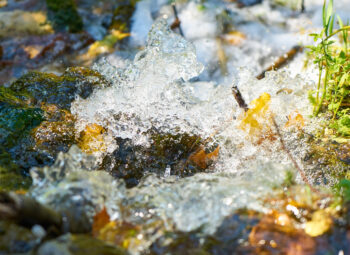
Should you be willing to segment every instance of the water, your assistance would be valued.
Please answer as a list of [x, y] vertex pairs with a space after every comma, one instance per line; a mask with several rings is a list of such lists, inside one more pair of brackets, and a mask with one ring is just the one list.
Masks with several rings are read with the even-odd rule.
[[[130, 245], [129, 250], [136, 254], [147, 247], [166, 230], [192, 231], [200, 228], [204, 234], [213, 234], [224, 218], [240, 208], [248, 208], [265, 212], [270, 208], [261, 201], [285, 180], [285, 170], [293, 170], [289, 159], [281, 149], [278, 139], [269, 139], [267, 133], [263, 133], [256, 137], [249, 137], [249, 130], [245, 131], [239, 128], [243, 118], [243, 110], [238, 107], [232, 95], [231, 87], [210, 82], [195, 81], [204, 67], [196, 60], [195, 46], [178, 35], [170, 31], [165, 20], [158, 19], [150, 31], [146, 48], [135, 56], [134, 61], [123, 69], [117, 69], [106, 61], [96, 66], [111, 82], [113, 86], [97, 90], [87, 99], [77, 98], [70, 108], [77, 118], [76, 129], [82, 131], [88, 125], [100, 125], [106, 130], [102, 135], [102, 141], [106, 146], [88, 156], [83, 153], [74, 145], [67, 154], [60, 154], [53, 166], [40, 169], [32, 169], [31, 174], [34, 182], [30, 194], [42, 202], [65, 214], [71, 229], [81, 231], [91, 228], [93, 216], [105, 206], [112, 219], [142, 226], [139, 237], [142, 241], [141, 245]], [[105, 171], [97, 170], [104, 157], [120, 146], [115, 138], [130, 139], [133, 145], [148, 147], [151, 142], [150, 131], [161, 133], [197, 135], [209, 141], [203, 145], [219, 144], [219, 157], [215, 164], [204, 173], [185, 178], [172, 175], [172, 165], [167, 165], [160, 170], [163, 175], [145, 174], [138, 186], [126, 190], [123, 180], [115, 180]], [[276, 132], [268, 116], [273, 115], [293, 155], [303, 155], [302, 141], [296, 139], [294, 129], [283, 128], [286, 122], [286, 116], [297, 111], [308, 121], [307, 114], [310, 110], [307, 103], [307, 91], [313, 84], [298, 76], [294, 77], [286, 71], [268, 73], [265, 79], [258, 82], [248, 70], [242, 70], [234, 82], [240, 89], [245, 100], [249, 102], [268, 92], [271, 99], [268, 104], [269, 114], [257, 119], [263, 127], [264, 132]], [[162, 231], [151, 231], [155, 228], [151, 223], [160, 221]]]

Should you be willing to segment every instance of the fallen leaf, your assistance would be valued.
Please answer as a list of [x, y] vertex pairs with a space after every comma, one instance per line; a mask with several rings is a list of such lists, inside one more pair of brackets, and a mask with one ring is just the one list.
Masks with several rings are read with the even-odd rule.
[[292, 127], [297, 127], [295, 128], [300, 129], [304, 127], [305, 125], [303, 116], [296, 110], [288, 116], [288, 120], [285, 125], [285, 128]]
[[232, 45], [236, 45], [235, 46], [239, 45], [246, 39], [246, 35], [243, 33], [239, 31], [231, 31], [228, 33], [223, 35], [222, 37], [224, 41]]
[[26, 46], [23, 48], [26, 53], [28, 54], [30, 59], [33, 59], [39, 55], [42, 51], [44, 47], [45, 46], [39, 45], [28, 45], [30, 46]]
[[93, 219], [92, 232], [93, 236], [96, 237], [100, 234], [100, 230], [107, 225], [110, 221], [110, 217], [105, 207], [100, 211], [100, 212], [95, 215]]
[[106, 149], [106, 144], [104, 143], [104, 139], [103, 134], [104, 134], [106, 130], [101, 126], [97, 124], [90, 124], [85, 127], [85, 130], [80, 133], [79, 144], [78, 144], [82, 151], [89, 154], [99, 151], [105, 151]]
[[203, 169], [205, 169], [208, 167], [209, 163], [216, 160], [219, 154], [219, 146], [216, 147], [215, 150], [209, 153], [206, 153], [203, 145], [198, 150], [189, 157], [189, 159], [199, 167]]
[[264, 93], [258, 98], [253, 100], [250, 105], [249, 109], [245, 112], [239, 128], [243, 130], [248, 133], [251, 138], [260, 138], [264, 133], [268, 133], [271, 129], [271, 120], [269, 114], [269, 105], [271, 97], [268, 93]]

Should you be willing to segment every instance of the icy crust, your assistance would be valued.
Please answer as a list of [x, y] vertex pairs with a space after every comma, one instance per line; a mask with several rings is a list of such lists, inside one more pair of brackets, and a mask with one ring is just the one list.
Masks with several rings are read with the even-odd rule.
[[105, 203], [112, 205], [109, 209], [113, 209], [114, 214], [117, 214], [116, 206], [121, 193], [124, 188], [123, 182], [118, 184], [107, 172], [96, 170], [96, 159], [81, 152], [79, 148], [73, 145], [67, 154], [60, 153], [55, 161], [54, 165], [41, 168], [32, 168], [30, 173], [33, 180], [33, 185], [28, 194], [40, 202], [51, 207], [66, 216], [67, 226], [70, 231], [77, 232], [82, 232], [89, 231], [92, 223], [93, 217], [97, 212], [101, 211]]
[[147, 137], [143, 134], [152, 129], [166, 133], [191, 133], [207, 137], [230, 116], [235, 108], [229, 87], [217, 86], [213, 83], [205, 83], [187, 82], [192, 78], [197, 77], [204, 67], [197, 60], [194, 46], [181, 37], [170, 30], [165, 20], [161, 19], [156, 21], [149, 33], [147, 47], [137, 54], [132, 64], [123, 70], [117, 70], [106, 63], [101, 64], [98, 69], [110, 69], [102, 73], [114, 82], [112, 87], [99, 90], [86, 100], [79, 98], [73, 103], [71, 110], [77, 117], [77, 130], [82, 131], [89, 124], [98, 124], [108, 129], [106, 136], [114, 137], [129, 138], [133, 140], [135, 144], [142, 144], [147, 145]]
[[209, 234], [214, 232], [225, 216], [232, 214], [237, 209], [244, 207], [261, 211], [266, 209], [261, 199], [283, 181], [285, 166], [277, 164], [262, 164], [256, 163], [243, 173], [236, 173], [198, 174], [188, 178], [179, 179], [175, 177], [159, 178], [152, 174], [145, 177], [137, 187], [126, 190], [122, 181], [114, 181], [106, 172], [96, 170], [93, 157], [85, 155], [74, 145], [68, 153], [59, 155], [54, 165], [49, 167], [31, 169], [31, 175], [33, 179], [33, 185], [29, 193], [42, 203], [50, 206], [67, 217], [70, 230], [79, 232], [89, 228], [94, 215], [105, 207], [114, 220], [121, 220], [138, 225], [145, 224], [154, 217], [160, 218], [168, 229], [174, 227], [179, 230], [190, 231], [203, 226], [203, 233]]
[[[191, 231], [202, 227], [203, 233], [212, 234], [221, 223], [225, 216], [232, 214], [236, 210], [240, 208], [247, 208], [262, 211], [267, 210], [261, 198], [272, 191], [272, 187], [279, 184], [283, 181], [285, 172], [285, 167], [281, 165], [269, 163], [270, 164], [256, 164], [242, 174], [238, 173], [234, 174], [226, 173], [198, 174], [194, 176], [177, 180], [173, 177], [162, 179], [157, 178], [154, 174], [145, 177], [138, 187], [127, 190], [127, 198], [123, 204], [131, 207], [134, 213], [140, 208], [152, 208], [153, 213], [159, 216], [167, 223], [173, 223], [178, 230], [185, 231]], [[133, 220], [132, 216], [125, 220]]]

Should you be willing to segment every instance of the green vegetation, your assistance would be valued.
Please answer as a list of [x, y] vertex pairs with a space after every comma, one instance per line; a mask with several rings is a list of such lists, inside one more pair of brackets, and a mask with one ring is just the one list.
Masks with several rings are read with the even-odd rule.
[[[350, 136], [350, 118], [349, 114], [350, 110], [349, 106], [350, 98], [350, 57], [349, 49], [350, 47], [348, 30], [350, 30], [350, 26], [345, 26], [338, 15], [337, 18], [339, 25], [339, 29], [334, 30], [334, 25], [336, 16], [333, 12], [333, 0], [330, 0], [329, 3], [325, 0], [323, 8], [323, 29], [319, 34], [315, 33], [311, 35], [318, 44], [315, 46], [309, 46], [310, 51], [309, 54], [314, 58], [314, 62], [318, 67], [319, 77], [316, 91], [311, 91], [309, 95], [310, 100], [314, 106], [313, 112], [315, 116], [319, 115], [321, 111], [326, 112], [330, 112], [332, 116], [329, 126], [337, 131], [337, 135]], [[334, 39], [336, 35], [341, 35], [342, 45], [337, 44]]]
[[78, 13], [74, 0], [46, 0], [48, 11], [48, 15], [49, 19], [52, 23], [55, 30], [60, 31], [79, 32], [83, 29], [83, 23], [81, 18]]

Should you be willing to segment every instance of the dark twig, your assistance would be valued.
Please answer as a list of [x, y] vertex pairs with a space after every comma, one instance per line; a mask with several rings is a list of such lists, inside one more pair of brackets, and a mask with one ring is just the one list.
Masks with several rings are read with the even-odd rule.
[[178, 16], [178, 14], [175, 3], [172, 3], [173, 12], [175, 17], [175, 20], [171, 26], [172, 31], [173, 30], [177, 28], [179, 29], [179, 31], [180, 35], [184, 37], [183, 30], [182, 32], [181, 26], [181, 22]]
[[259, 80], [264, 78], [267, 71], [276, 70], [277, 70], [289, 63], [297, 54], [303, 50], [303, 47], [296, 45], [298, 46], [295, 46], [289, 51], [284, 55], [279, 58], [278, 59], [274, 64], [270, 66], [266, 69], [260, 74], [255, 78], [259, 79]]
[[282, 149], [287, 155], [289, 159], [290, 159], [294, 166], [298, 171], [301, 176], [302, 180], [309, 186], [312, 191], [319, 194], [319, 191], [314, 188], [309, 182], [304, 172], [300, 166], [298, 164], [289, 151], [286, 147], [282, 136], [280, 132], [280, 130], [276, 122], [274, 117], [272, 116], [271, 118], [274, 126], [276, 130], [277, 135], [281, 144]]
[[233, 86], [232, 88], [232, 92], [234, 97], [240, 108], [243, 108], [246, 112], [249, 109], [245, 101], [242, 96], [242, 95], [237, 86]]

